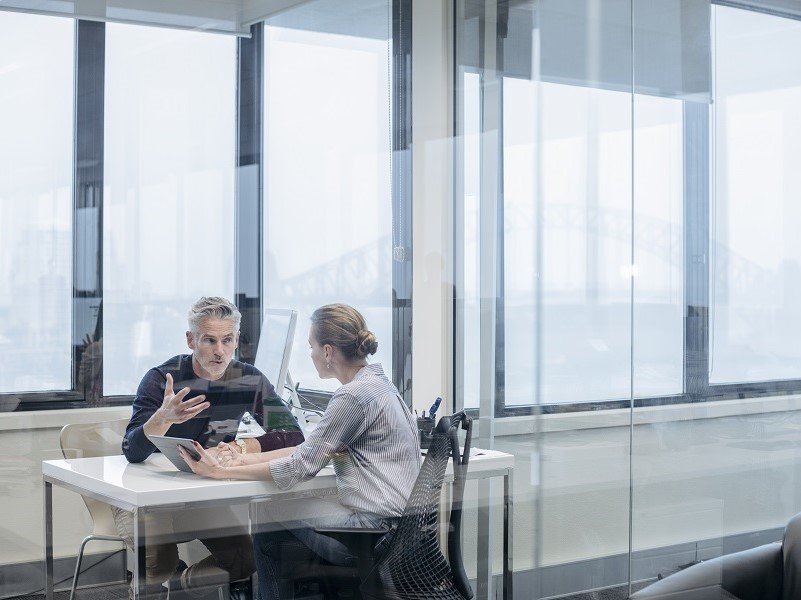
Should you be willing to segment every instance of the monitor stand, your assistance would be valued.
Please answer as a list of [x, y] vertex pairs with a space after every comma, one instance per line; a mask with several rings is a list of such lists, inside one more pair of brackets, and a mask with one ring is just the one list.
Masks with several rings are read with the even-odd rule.
[[285, 387], [290, 390], [289, 404], [291, 408], [292, 413], [296, 418], [303, 432], [306, 436], [315, 428], [320, 418], [320, 415], [311, 411], [303, 410], [300, 398], [297, 392], [297, 386], [292, 377], [291, 373], [287, 370], [285, 378]]

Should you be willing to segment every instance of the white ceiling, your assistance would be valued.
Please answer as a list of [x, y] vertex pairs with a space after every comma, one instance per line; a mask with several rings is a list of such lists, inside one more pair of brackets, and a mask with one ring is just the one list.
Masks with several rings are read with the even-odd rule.
[[0, 0], [0, 10], [10, 10], [103, 21], [193, 29], [248, 36], [250, 25], [309, 0]]

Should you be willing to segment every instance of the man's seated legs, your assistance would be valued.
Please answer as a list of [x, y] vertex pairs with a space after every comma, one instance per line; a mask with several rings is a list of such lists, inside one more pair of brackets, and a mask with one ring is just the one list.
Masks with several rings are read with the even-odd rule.
[[[177, 511], [165, 511], [148, 514], [145, 521], [145, 532], [148, 540], [145, 551], [146, 559], [146, 584], [148, 593], [158, 592], [162, 584], [173, 576], [179, 563], [177, 544], [195, 539], [199, 539], [212, 554], [181, 572], [179, 580], [180, 587], [190, 592], [194, 590], [199, 592], [214, 586], [224, 585], [228, 582], [249, 577], [255, 570], [252, 551], [252, 544], [246, 529], [230, 508], [209, 509], [205, 508]], [[119, 533], [129, 547], [133, 548], [133, 518], [130, 512], [114, 508], [114, 518]]]

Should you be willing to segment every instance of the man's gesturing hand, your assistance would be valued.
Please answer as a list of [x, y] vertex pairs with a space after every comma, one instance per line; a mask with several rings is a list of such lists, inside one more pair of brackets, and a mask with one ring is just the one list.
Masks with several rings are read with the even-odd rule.
[[175, 393], [173, 389], [173, 379], [169, 372], [166, 376], [166, 383], [163, 402], [161, 407], [157, 410], [160, 420], [168, 424], [182, 423], [190, 419], [203, 410], [209, 407], [210, 403], [205, 401], [205, 395], [200, 395], [184, 401], [184, 399], [191, 390], [188, 386]]
[[185, 422], [210, 406], [209, 402], [205, 401], [205, 396], [201, 395], [187, 400], [183, 400], [191, 390], [187, 386], [175, 393], [173, 387], [173, 379], [169, 372], [166, 376], [166, 383], [163, 401], [161, 406], [144, 425], [144, 435], [164, 435], [172, 424]]

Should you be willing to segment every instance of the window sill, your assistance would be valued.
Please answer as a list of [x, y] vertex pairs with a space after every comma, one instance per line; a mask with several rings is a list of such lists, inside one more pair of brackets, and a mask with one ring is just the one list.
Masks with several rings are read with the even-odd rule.
[[[638, 407], [634, 409], [634, 425], [640, 425], [667, 422], [673, 422], [726, 417], [751, 414], [774, 413], [801, 410], [801, 394], [741, 399], [734, 399], [696, 403], [685, 403], [660, 406]], [[538, 431], [542, 433], [576, 430], [621, 427], [629, 426], [631, 410], [627, 408], [599, 411], [581, 411], [577, 412], [497, 418], [495, 422], [495, 431], [498, 436], [529, 435]]]
[[0, 413], [0, 431], [49, 429], [59, 428], [68, 423], [93, 423], [127, 418], [131, 417], [131, 406], [125, 406], [80, 408]]

